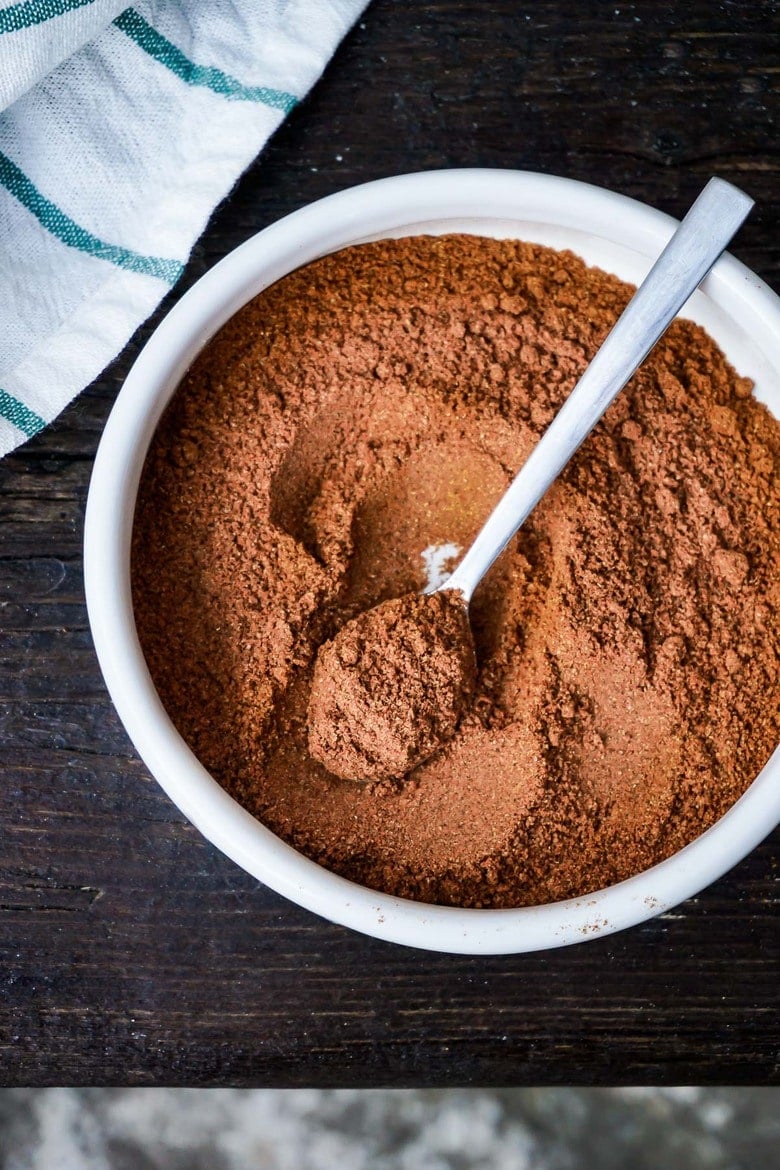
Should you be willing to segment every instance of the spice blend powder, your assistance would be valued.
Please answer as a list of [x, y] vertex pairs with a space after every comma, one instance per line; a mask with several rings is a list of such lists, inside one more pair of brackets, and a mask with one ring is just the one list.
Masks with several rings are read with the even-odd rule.
[[190, 369], [155, 435], [143, 475], [134, 530], [132, 578], [138, 632], [161, 700], [195, 754], [229, 792], [276, 833], [327, 868], [374, 888], [424, 901], [475, 907], [519, 906], [581, 895], [636, 873], [672, 854], [718, 819], [754, 779], [778, 741], [780, 726], [780, 428], [700, 326], [677, 320], [482, 583], [471, 607], [478, 668], [476, 697], [453, 740], [403, 780], [358, 784], [332, 776], [307, 753], [306, 711], [316, 648], [361, 610], [425, 585], [423, 554], [447, 545], [465, 548], [573, 386], [631, 295], [631, 287], [566, 253], [512, 241], [453, 235], [390, 240], [350, 248], [319, 260], [265, 291], [230, 320]]

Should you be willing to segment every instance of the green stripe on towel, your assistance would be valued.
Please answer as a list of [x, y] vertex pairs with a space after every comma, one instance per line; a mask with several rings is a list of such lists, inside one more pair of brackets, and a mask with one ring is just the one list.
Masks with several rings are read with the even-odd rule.
[[198, 65], [185, 56], [183, 52], [154, 28], [134, 8], [127, 8], [113, 23], [127, 35], [143, 50], [189, 85], [208, 88], [215, 93], [228, 99], [260, 103], [287, 113], [297, 104], [298, 99], [290, 93], [266, 87], [255, 87], [247, 86], [218, 68]]
[[26, 0], [0, 9], [0, 34], [19, 31], [47, 21], [71, 10], [91, 4], [95, 0]]
[[8, 421], [29, 438], [39, 432], [46, 424], [44, 419], [27, 407], [20, 401], [0, 388], [0, 417]]
[[43, 227], [63, 243], [98, 259], [104, 260], [126, 270], [156, 277], [170, 284], [175, 283], [183, 271], [183, 264], [175, 260], [143, 255], [121, 246], [104, 242], [79, 225], [55, 204], [46, 198], [12, 160], [0, 151], [0, 183], [29, 211], [36, 217]]

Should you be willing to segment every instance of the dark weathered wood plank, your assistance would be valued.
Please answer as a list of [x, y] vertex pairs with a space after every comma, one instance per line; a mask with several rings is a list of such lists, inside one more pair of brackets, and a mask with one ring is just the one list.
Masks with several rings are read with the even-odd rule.
[[[778, 1080], [776, 836], [698, 898], [632, 932], [546, 954], [483, 960], [423, 954], [362, 938], [286, 903], [220, 856], [187, 824], [137, 760], [105, 693], [89, 639], [81, 578], [83, 512], [92, 460], [109, 407], [153, 320], [106, 373], [50, 429], [0, 464], [0, 1078], [6, 1084], [59, 1083], [334, 1085], [768, 1082]], [[377, 0], [340, 49], [331, 69], [216, 213], [168, 307], [213, 261], [277, 217], [340, 187], [397, 172], [444, 166], [483, 165], [548, 171], [602, 184], [679, 215], [714, 171], [744, 186], [759, 202], [733, 250], [775, 288], [780, 288], [778, 102], [780, 28], [776, 3], [581, 3], [541, 0], [533, 4]]]

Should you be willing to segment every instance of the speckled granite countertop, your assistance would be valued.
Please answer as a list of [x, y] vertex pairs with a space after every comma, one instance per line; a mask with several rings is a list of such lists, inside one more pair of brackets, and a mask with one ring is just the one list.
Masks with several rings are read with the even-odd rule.
[[122, 1090], [9, 1090], [0, 1095], [0, 1170], [249, 1170], [335, 1170], [564, 1170], [598, 1166], [599, 1170], [622, 1170], [628, 1164], [639, 1170], [750, 1170], [780, 1166], [780, 1126], [775, 1089], [632, 1089], [612, 1090], [537, 1089], [533, 1090], [358, 1091]]

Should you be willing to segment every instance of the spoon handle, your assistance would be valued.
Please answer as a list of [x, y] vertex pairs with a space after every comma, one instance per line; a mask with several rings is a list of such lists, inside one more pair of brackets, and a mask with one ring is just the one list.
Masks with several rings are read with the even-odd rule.
[[693, 204], [557, 414], [494, 509], [456, 569], [438, 589], [459, 590], [469, 602], [476, 586], [619, 393], [722, 253], [755, 204], [751, 198], [722, 179], [712, 178]]

